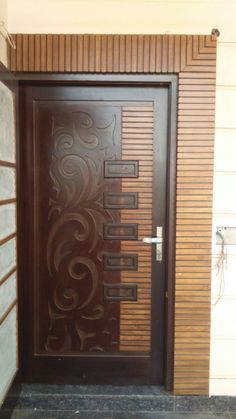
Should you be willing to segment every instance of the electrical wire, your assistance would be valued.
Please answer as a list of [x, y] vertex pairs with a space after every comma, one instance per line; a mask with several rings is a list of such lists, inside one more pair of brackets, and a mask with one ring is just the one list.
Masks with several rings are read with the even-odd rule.
[[13, 49], [16, 49], [16, 45], [14, 40], [11, 34], [10, 34], [5, 26], [5, 22], [4, 21], [0, 21], [0, 32], [2, 35], [8, 42]]
[[220, 279], [220, 283], [219, 292], [216, 300], [213, 305], [214, 306], [218, 305], [217, 304], [223, 296], [224, 292], [225, 284], [225, 278], [224, 273], [225, 275], [225, 269], [227, 265], [227, 251], [223, 235], [218, 231], [215, 233], [220, 237], [221, 241], [221, 248], [219, 253], [217, 262], [216, 267], [217, 270], [216, 274], [219, 278]]

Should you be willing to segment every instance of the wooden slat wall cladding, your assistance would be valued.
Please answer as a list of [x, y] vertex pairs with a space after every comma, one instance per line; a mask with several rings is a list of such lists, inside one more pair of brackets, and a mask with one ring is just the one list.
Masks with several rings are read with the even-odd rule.
[[29, 72], [75, 72], [114, 73], [179, 73], [180, 71], [215, 72], [215, 40], [212, 36], [172, 35], [109, 35], [31, 34], [13, 34], [17, 50], [11, 49], [9, 55], [9, 66], [12, 71]]
[[176, 288], [175, 313], [174, 394], [209, 394], [210, 293], [211, 271], [211, 234], [212, 216], [214, 125], [215, 105], [216, 36], [201, 35], [89, 35], [54, 35], [14, 34], [17, 48], [9, 53], [10, 70], [14, 71], [59, 72], [126, 73], [174, 73], [179, 75], [177, 154], [177, 205], [176, 228]]
[[122, 272], [121, 277], [121, 283], [136, 283], [138, 286], [138, 301], [122, 302], [120, 305], [120, 351], [150, 351], [151, 343], [151, 282], [152, 260], [152, 245], [143, 244], [142, 240], [144, 236], [152, 237], [152, 189], [153, 135], [153, 106], [134, 106], [122, 108], [122, 132], [121, 136], [122, 146], [122, 160], [138, 160], [139, 164], [137, 178], [122, 178], [122, 192], [138, 192], [138, 209], [126, 209], [121, 210], [121, 223], [138, 223], [138, 241], [123, 241], [121, 245], [121, 253], [138, 253], [138, 272], [127, 271]]

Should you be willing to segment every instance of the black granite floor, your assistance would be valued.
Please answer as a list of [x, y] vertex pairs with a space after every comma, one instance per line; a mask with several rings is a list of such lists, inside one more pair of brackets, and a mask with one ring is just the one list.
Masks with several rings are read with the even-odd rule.
[[150, 386], [107, 386], [35, 385], [23, 385], [20, 387], [12, 389], [0, 412], [0, 419], [120, 419], [212, 419], [216, 418], [227, 419], [236, 419], [236, 398], [230, 397], [209, 397], [174, 396], [164, 391], [162, 387]]

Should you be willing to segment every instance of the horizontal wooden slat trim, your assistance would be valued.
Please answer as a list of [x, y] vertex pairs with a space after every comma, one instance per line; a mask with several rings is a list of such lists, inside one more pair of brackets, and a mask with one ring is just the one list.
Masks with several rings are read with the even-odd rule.
[[[134, 154], [139, 160], [139, 169], [138, 178], [130, 179], [122, 179], [122, 191], [132, 191], [137, 190], [139, 193], [139, 199], [138, 210], [121, 210], [121, 222], [138, 222], [139, 226], [139, 242], [122, 241], [121, 246], [122, 251], [133, 252], [137, 252], [139, 255], [138, 272], [122, 272], [121, 277], [121, 283], [129, 283], [133, 281], [138, 285], [138, 300], [135, 302], [121, 302], [120, 307], [120, 351], [137, 351], [150, 350], [151, 336], [150, 337], [151, 323], [151, 277], [152, 249], [144, 246], [141, 241], [144, 234], [152, 235], [152, 167], [153, 145], [153, 109], [145, 106], [127, 106], [122, 108], [122, 160], [130, 159]], [[131, 324], [137, 324], [137, 320], [145, 318], [148, 321], [144, 324], [140, 323], [137, 332], [130, 328]], [[127, 323], [127, 319], [132, 321]]]
[[8, 316], [12, 310], [16, 305], [17, 303], [17, 299], [15, 299], [8, 308], [5, 313], [1, 316], [0, 321], [0, 327], [1, 325], [5, 320]]
[[16, 163], [9, 162], [7, 161], [0, 160], [0, 166], [15, 168], [16, 168]]
[[2, 205], [13, 204], [11, 203], [16, 203], [16, 198], [11, 199], [1, 200], [0, 201], [0, 206]]
[[17, 235], [17, 233], [15, 232], [13, 233], [1, 240], [0, 241], [0, 246], [4, 244], [10, 240], [16, 237]]
[[0, 286], [6, 281], [7, 281], [10, 276], [15, 272], [16, 272], [17, 268], [17, 266], [13, 267], [1, 280], [0, 278]]

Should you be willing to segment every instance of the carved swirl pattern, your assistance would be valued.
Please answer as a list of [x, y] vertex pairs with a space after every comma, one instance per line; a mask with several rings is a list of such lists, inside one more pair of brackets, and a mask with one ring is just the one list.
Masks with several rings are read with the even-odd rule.
[[[116, 110], [110, 111], [108, 123], [100, 126], [99, 121], [104, 119], [99, 117], [102, 109], [90, 107], [90, 113], [79, 110], [73, 111], [68, 109], [62, 119], [53, 111], [51, 118], [51, 141], [53, 146], [49, 168], [50, 184], [49, 198], [47, 247], [46, 252], [47, 267], [50, 280], [48, 296], [48, 331], [44, 341], [44, 348], [46, 352], [58, 353], [78, 351], [100, 352], [117, 350], [117, 335], [119, 328], [119, 320], [115, 306], [104, 307], [102, 296], [102, 256], [108, 244], [103, 241], [103, 223], [110, 223], [119, 221], [119, 212], [103, 209], [103, 194], [106, 189], [103, 177], [103, 170], [104, 160], [116, 159], [120, 149], [115, 140], [116, 118]], [[117, 334], [114, 326], [117, 322]]]

